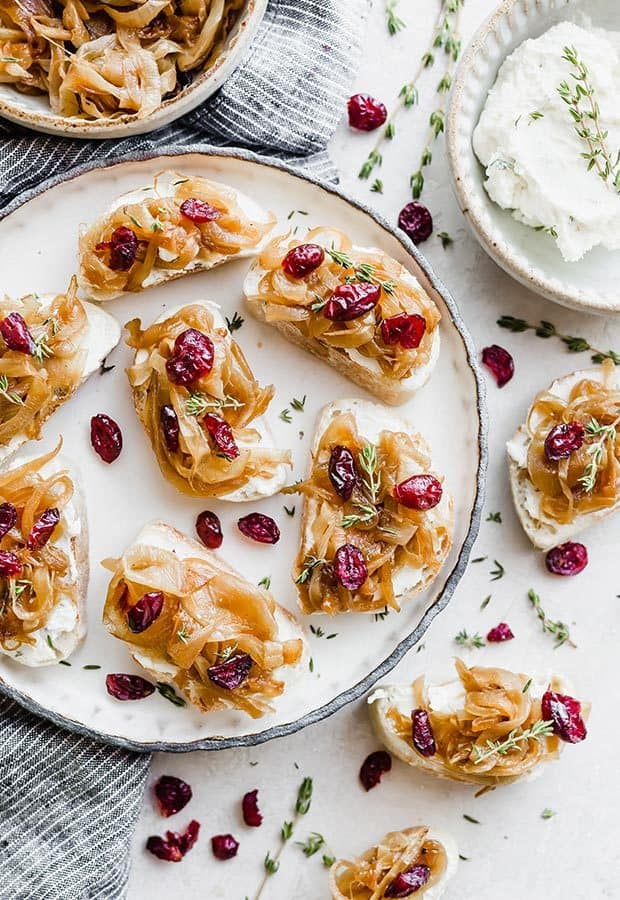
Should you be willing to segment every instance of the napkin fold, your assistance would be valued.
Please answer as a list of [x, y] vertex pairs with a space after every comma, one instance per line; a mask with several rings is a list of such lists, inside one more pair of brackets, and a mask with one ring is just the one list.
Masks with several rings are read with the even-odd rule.
[[[213, 98], [178, 122], [152, 133], [115, 141], [80, 141], [36, 134], [7, 122], [0, 122], [0, 213], [20, 193], [50, 177], [88, 161], [121, 158], [133, 152], [171, 145], [190, 148], [194, 145], [241, 146], [302, 166], [318, 177], [335, 180], [336, 172], [325, 149], [341, 115], [359, 54], [370, 0], [270, 0], [266, 15], [244, 61]], [[104, 746], [40, 720], [7, 697], [0, 697], [0, 898], [8, 900], [118, 900], [126, 895], [131, 838], [146, 784], [150, 757]]]

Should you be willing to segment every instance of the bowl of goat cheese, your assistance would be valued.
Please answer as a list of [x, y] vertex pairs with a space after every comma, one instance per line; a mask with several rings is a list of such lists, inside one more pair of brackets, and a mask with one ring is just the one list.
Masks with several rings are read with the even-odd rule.
[[454, 86], [448, 118], [448, 152], [454, 189], [460, 206], [477, 238], [492, 258], [512, 276], [540, 295], [572, 308], [605, 314], [620, 314], [620, 26], [620, 2], [608, 0], [506, 0], [478, 31], [465, 53]]

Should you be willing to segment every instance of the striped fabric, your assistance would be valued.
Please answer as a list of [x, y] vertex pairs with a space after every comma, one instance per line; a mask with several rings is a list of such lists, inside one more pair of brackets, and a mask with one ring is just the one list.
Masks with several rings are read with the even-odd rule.
[[[360, 47], [370, 0], [272, 0], [247, 58], [214, 98], [179, 122], [151, 134], [115, 141], [88, 142], [37, 135], [7, 123], [0, 123], [0, 210], [19, 193], [56, 174], [93, 159], [106, 159], [164, 146], [239, 145], [301, 165], [316, 176], [333, 179], [337, 176], [325, 149], [341, 115]], [[126, 895], [131, 835], [140, 808], [150, 757], [103, 747], [37, 719], [7, 698], [0, 697], [0, 899], [12, 900], [118, 900]]]

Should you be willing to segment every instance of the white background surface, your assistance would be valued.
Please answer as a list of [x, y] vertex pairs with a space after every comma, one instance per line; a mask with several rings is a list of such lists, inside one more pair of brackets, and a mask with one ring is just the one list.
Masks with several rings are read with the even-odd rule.
[[[588, 741], [567, 751], [536, 780], [500, 789], [475, 799], [473, 787], [428, 779], [396, 761], [379, 786], [366, 795], [358, 781], [358, 768], [368, 752], [380, 748], [370, 729], [362, 700], [305, 732], [255, 749], [156, 756], [141, 818], [136, 828], [129, 898], [204, 900], [253, 898], [262, 876], [263, 857], [278, 848], [281, 823], [290, 817], [298, 786], [304, 774], [314, 778], [314, 797], [310, 813], [301, 821], [295, 838], [304, 840], [312, 830], [324, 834], [335, 854], [345, 856], [362, 851], [386, 831], [421, 823], [452, 831], [465, 857], [445, 900], [620, 898], [620, 845], [617, 832], [617, 810], [620, 799], [618, 771], [619, 703], [617, 697], [620, 575], [617, 570], [620, 519], [592, 528], [585, 536], [591, 565], [573, 580], [547, 575], [542, 557], [531, 548], [516, 521], [509, 496], [503, 445], [521, 420], [534, 393], [558, 375], [589, 364], [588, 354], [569, 355], [559, 341], [509, 334], [494, 324], [501, 313], [551, 321], [564, 332], [582, 335], [602, 349], [620, 349], [620, 320], [607, 320], [570, 313], [530, 294], [507, 277], [487, 258], [468, 231], [452, 195], [442, 149], [436, 148], [423, 199], [435, 216], [435, 233], [422, 248], [460, 305], [479, 348], [497, 341], [515, 356], [516, 376], [501, 392], [489, 380], [490, 460], [486, 511], [502, 511], [503, 524], [484, 522], [472, 557], [488, 556], [486, 561], [471, 565], [447, 610], [434, 623], [424, 641], [424, 649], [405, 658], [389, 680], [408, 681], [423, 672], [428, 660], [443, 660], [448, 677], [457, 647], [453, 638], [461, 628], [483, 634], [500, 620], [509, 622], [517, 638], [513, 642], [470, 652], [465, 659], [532, 672], [562, 671], [573, 679], [576, 695], [593, 700]], [[391, 220], [409, 197], [408, 178], [417, 165], [438, 75], [433, 69], [421, 86], [421, 107], [406, 111], [399, 120], [397, 139], [386, 149], [383, 167], [384, 195], [373, 194], [355, 176], [374, 138], [350, 133], [343, 122], [331, 147], [346, 189], [371, 202]], [[366, 54], [355, 86], [390, 103], [413, 70], [429, 36], [437, 4], [401, 0], [399, 11], [410, 27], [392, 39], [385, 32], [382, 0], [376, 0], [368, 35]], [[262, 900], [325, 900], [328, 881], [319, 854], [308, 860], [291, 841], [283, 854], [280, 871], [272, 877]], [[143, 850], [147, 835], [183, 827], [194, 817], [203, 825], [198, 844], [179, 865], [160, 862]], [[171, 819], [162, 819], [154, 809], [150, 784], [162, 773], [180, 776], [191, 784], [195, 797], [187, 808]], [[550, 618], [568, 621], [577, 647], [555, 649], [551, 636], [543, 634], [525, 596], [531, 586], [539, 592]], [[260, 829], [248, 829], [242, 822], [239, 803], [245, 791], [258, 787], [264, 822]], [[211, 856], [209, 836], [232, 831], [241, 844], [236, 860], [220, 863]], [[467, 0], [463, 14], [463, 37], [466, 42], [494, 5], [490, 0]], [[494, 558], [503, 564], [507, 573], [501, 581], [489, 581]], [[445, 229], [455, 238], [455, 245], [444, 251], [436, 234]], [[549, 821], [540, 817], [546, 806], [557, 812]], [[490, 593], [493, 599], [482, 613], [479, 604]], [[462, 814], [474, 816], [481, 824], [470, 824]]]

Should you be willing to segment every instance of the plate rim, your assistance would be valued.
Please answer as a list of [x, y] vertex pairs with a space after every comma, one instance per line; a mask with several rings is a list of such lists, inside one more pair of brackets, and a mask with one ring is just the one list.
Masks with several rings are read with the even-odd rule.
[[310, 183], [317, 188], [341, 199], [366, 215], [398, 241], [422, 269], [434, 289], [441, 295], [464, 347], [467, 364], [473, 375], [476, 393], [478, 463], [476, 472], [475, 491], [468, 527], [458, 556], [437, 599], [425, 612], [415, 628], [401, 639], [392, 652], [363, 678], [322, 705], [296, 719], [252, 733], [231, 737], [212, 736], [189, 741], [152, 741], [142, 742], [97, 730], [44, 706], [24, 692], [13, 687], [0, 676], [0, 691], [29, 711], [56, 725], [106, 745], [139, 752], [190, 752], [196, 750], [222, 750], [259, 745], [268, 741], [293, 734], [329, 717], [364, 694], [381, 678], [392, 670], [397, 664], [421, 639], [434, 619], [449, 603], [465, 571], [479, 530], [484, 502], [488, 461], [488, 413], [486, 403], [486, 384], [478, 361], [476, 348], [456, 302], [424, 256], [404, 233], [367, 204], [353, 197], [336, 184], [324, 181], [280, 159], [263, 156], [248, 150], [232, 148], [216, 148], [204, 142], [180, 147], [174, 146], [145, 150], [101, 161], [92, 160], [55, 175], [18, 195], [0, 212], [0, 222], [36, 197], [59, 185], [96, 169], [105, 169], [124, 164], [197, 154], [210, 157], [225, 158], [262, 165]]

